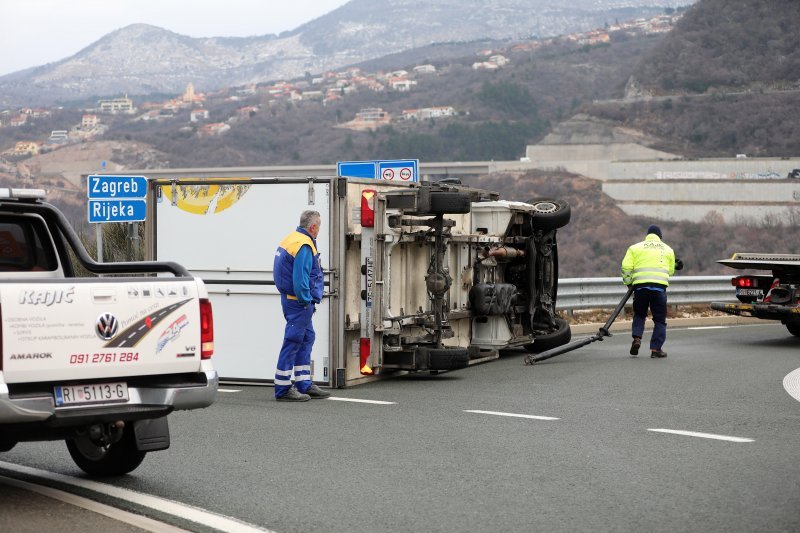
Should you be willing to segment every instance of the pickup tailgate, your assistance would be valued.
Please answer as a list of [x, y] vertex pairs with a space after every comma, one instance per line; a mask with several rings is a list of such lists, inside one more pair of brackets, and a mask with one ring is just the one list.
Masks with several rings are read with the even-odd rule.
[[197, 372], [200, 366], [200, 321], [198, 280], [183, 278], [93, 278], [74, 282], [0, 283], [0, 315], [2, 319], [2, 369], [6, 383], [77, 380], [189, 372]]

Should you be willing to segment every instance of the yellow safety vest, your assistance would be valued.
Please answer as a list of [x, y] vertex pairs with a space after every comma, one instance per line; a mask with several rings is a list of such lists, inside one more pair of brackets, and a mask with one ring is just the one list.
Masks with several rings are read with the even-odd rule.
[[621, 264], [622, 278], [625, 285], [657, 284], [665, 287], [669, 285], [668, 277], [674, 274], [675, 260], [674, 251], [655, 234], [648, 234], [644, 240], [629, 247]]

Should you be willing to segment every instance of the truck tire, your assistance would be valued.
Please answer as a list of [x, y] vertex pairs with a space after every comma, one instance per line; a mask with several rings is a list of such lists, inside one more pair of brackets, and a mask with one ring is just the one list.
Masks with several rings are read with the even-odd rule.
[[68, 450], [73, 460], [83, 471], [92, 476], [111, 476], [127, 474], [137, 468], [142, 462], [147, 452], [138, 450], [136, 444], [132, 426], [127, 426], [124, 431], [122, 439], [115, 443], [105, 446], [99, 446], [95, 444], [87, 437], [82, 436], [66, 440]]
[[547, 334], [534, 337], [534, 342], [523, 346], [528, 352], [535, 353], [540, 353], [550, 349], [558, 347], [568, 343], [571, 339], [571, 330], [568, 322], [564, 319], [559, 317], [555, 317], [557, 328], [552, 332]]
[[469, 364], [469, 356], [467, 348], [446, 348], [442, 349], [426, 349], [428, 359], [427, 370], [454, 370], [467, 367]]
[[532, 199], [526, 202], [534, 206], [532, 223], [534, 228], [546, 231], [561, 228], [569, 223], [571, 216], [571, 209], [569, 204], [565, 200], [547, 199]]
[[790, 333], [795, 336], [800, 337], [800, 320], [795, 320], [797, 321], [792, 321], [788, 322], [785, 324], [789, 332]]
[[471, 200], [469, 195], [464, 193], [444, 192], [431, 192], [430, 197], [430, 214], [448, 214], [469, 213], [471, 209]]

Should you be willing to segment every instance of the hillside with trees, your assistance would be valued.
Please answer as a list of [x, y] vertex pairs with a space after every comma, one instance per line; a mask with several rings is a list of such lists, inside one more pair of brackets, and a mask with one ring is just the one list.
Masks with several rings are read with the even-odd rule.
[[664, 147], [688, 157], [730, 156], [735, 153], [779, 157], [796, 155], [800, 146], [800, 131], [797, 127], [797, 110], [800, 105], [800, 45], [796, 36], [796, 27], [800, 19], [800, 2], [789, 0], [762, 2], [751, 0], [701, 0], [690, 8], [670, 33], [640, 59], [627, 84], [628, 101], [597, 103], [588, 107], [587, 112], [665, 139]]

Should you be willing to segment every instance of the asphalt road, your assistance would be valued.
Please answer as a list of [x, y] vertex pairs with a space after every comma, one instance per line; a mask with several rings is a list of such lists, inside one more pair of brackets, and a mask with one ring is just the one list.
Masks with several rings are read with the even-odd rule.
[[[505, 354], [500, 360], [441, 375], [410, 375], [333, 392], [339, 401], [319, 400], [298, 404], [274, 403], [271, 388], [227, 386], [211, 409], [171, 414], [172, 448], [149, 455], [133, 474], [107, 481], [112, 485], [166, 498], [280, 532], [509, 531], [800, 531], [800, 404], [783, 386], [784, 377], [800, 367], [800, 339], [790, 336], [782, 326], [766, 324], [731, 328], [670, 330], [666, 347], [669, 357], [663, 360], [628, 356], [630, 337], [624, 333], [534, 366], [524, 366], [522, 353]], [[22, 443], [0, 460], [82, 478], [62, 443]], [[81, 489], [82, 494], [192, 530], [209, 529], [188, 520]], [[718, 438], [661, 432], [653, 429], [706, 433]], [[387, 404], [341, 402], [341, 398], [394, 402]]]

